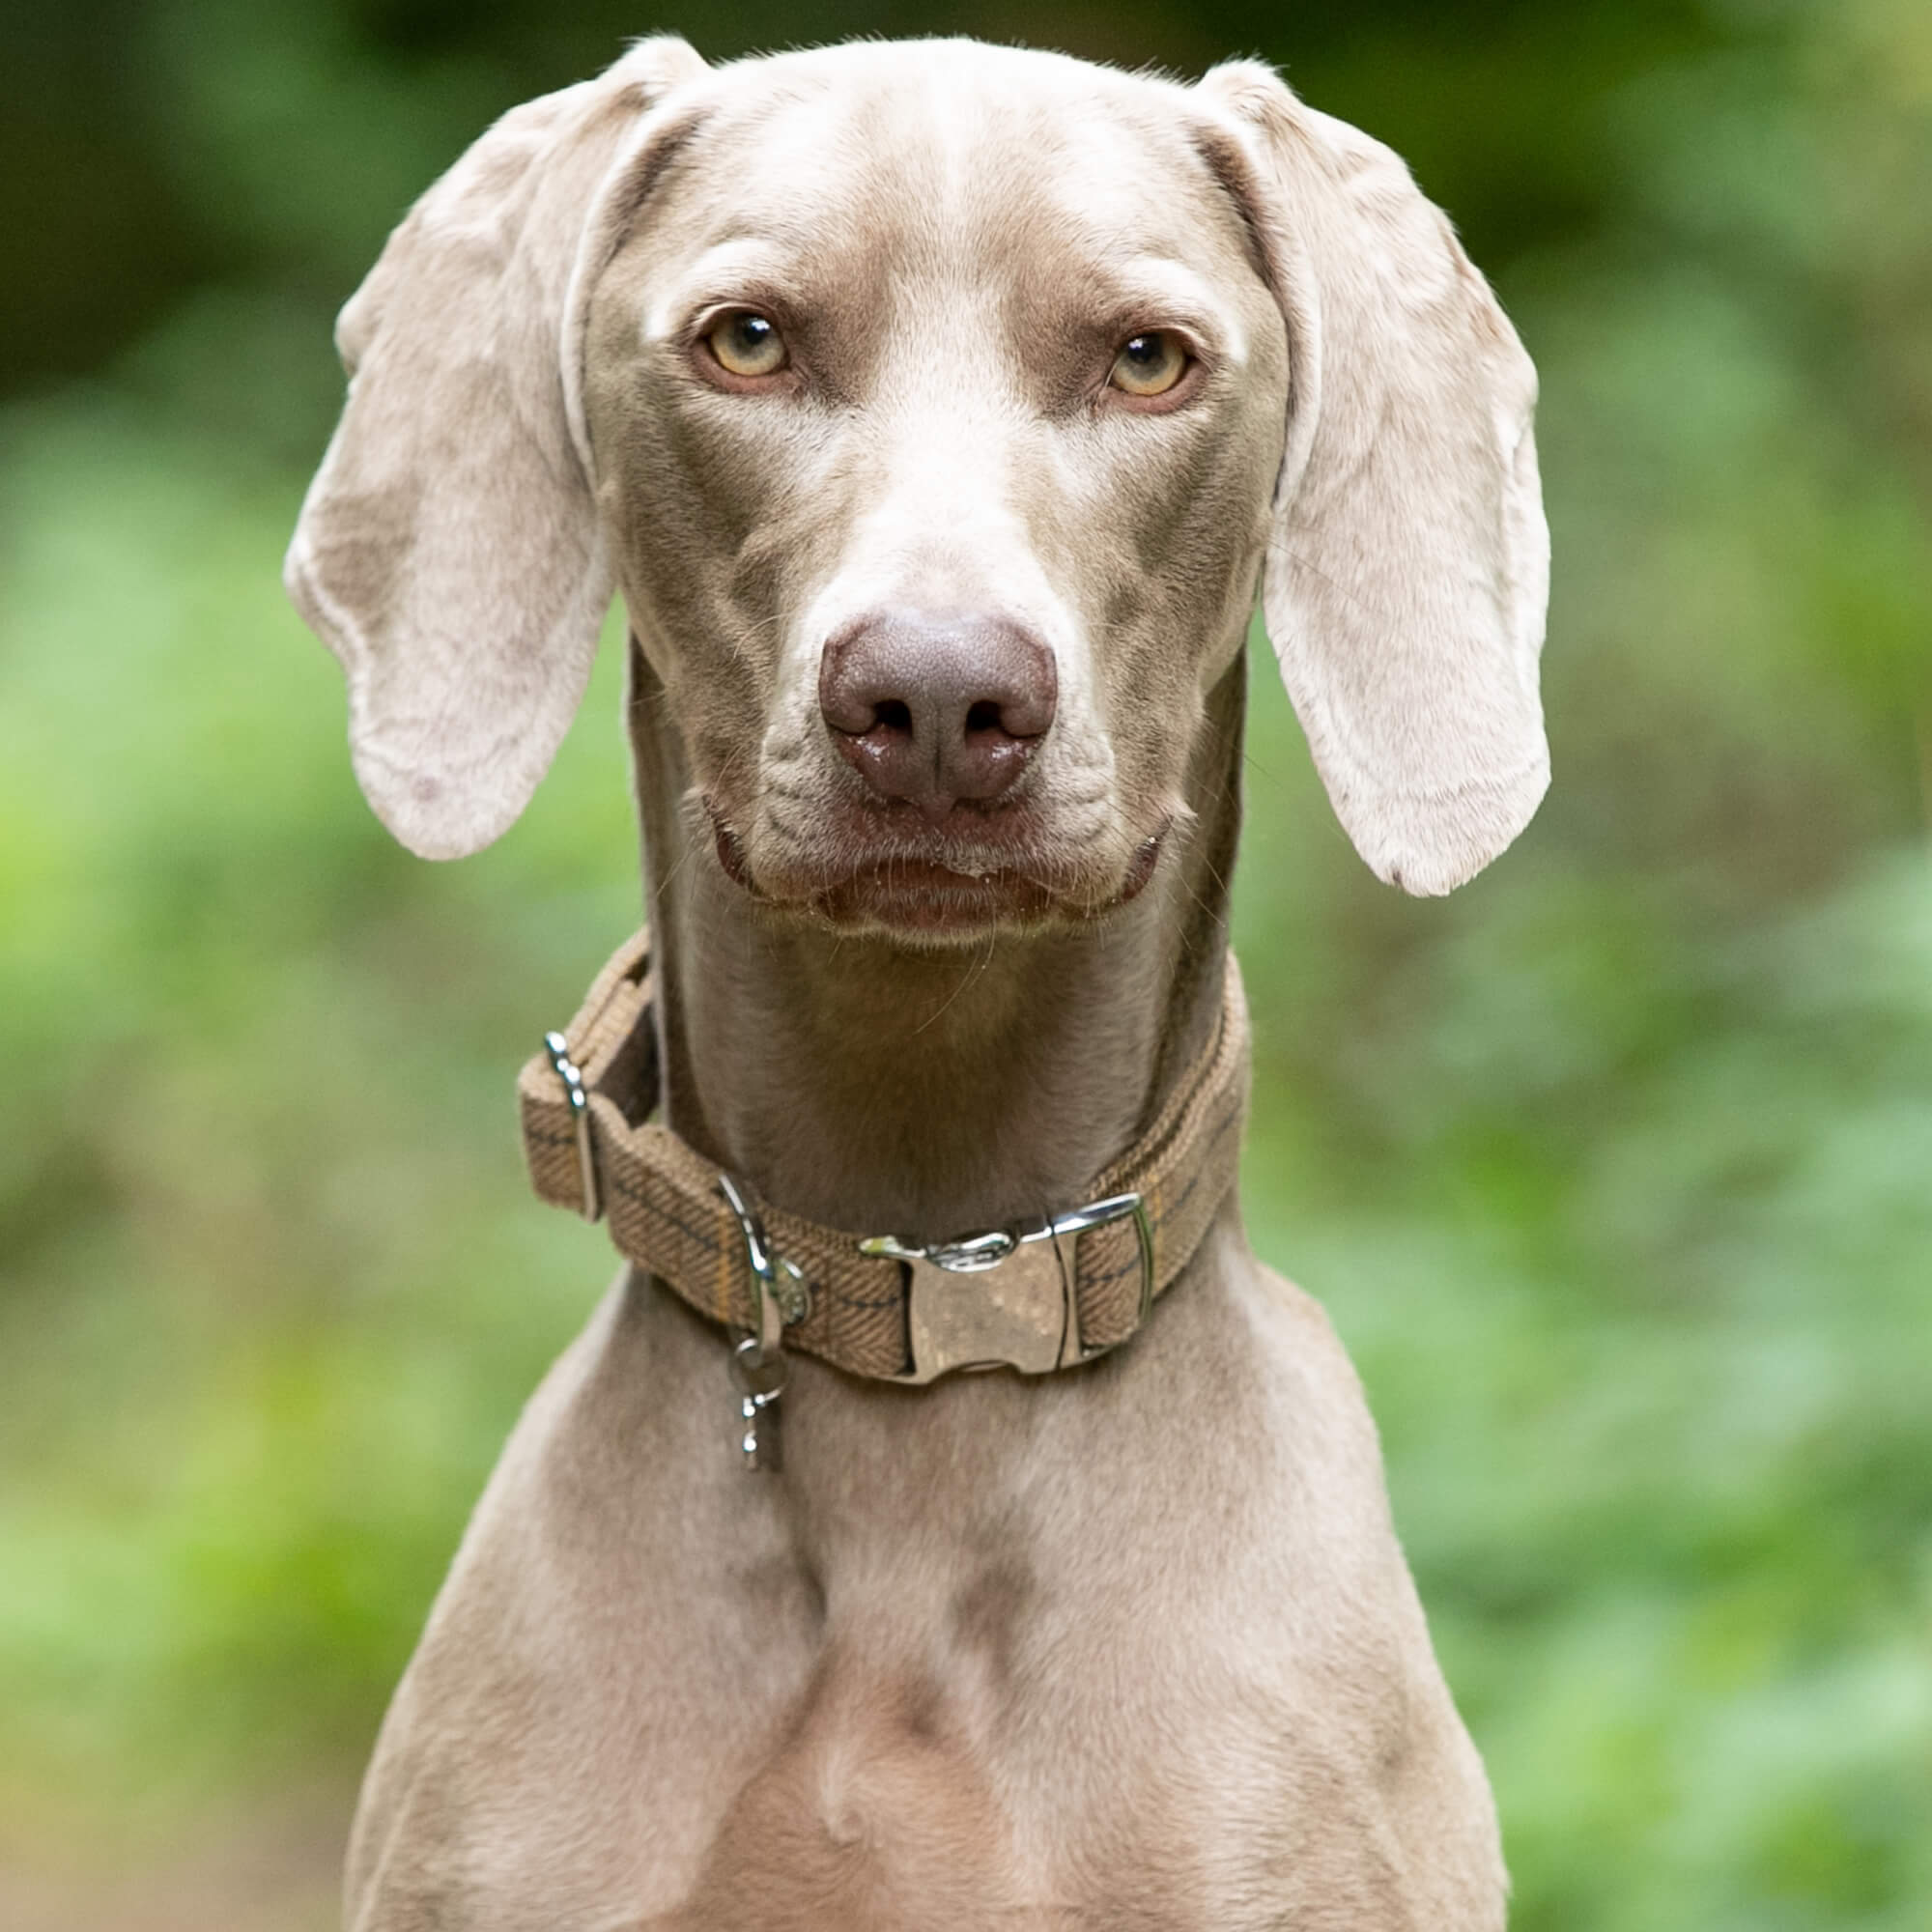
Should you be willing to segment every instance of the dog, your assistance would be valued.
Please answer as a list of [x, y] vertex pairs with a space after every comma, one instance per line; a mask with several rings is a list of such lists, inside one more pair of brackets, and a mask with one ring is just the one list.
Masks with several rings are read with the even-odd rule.
[[[580, 1039], [552, 1041], [553, 1150], [585, 1211], [643, 1202], [659, 1170], [684, 1175], [652, 1227], [706, 1214], [704, 1266], [630, 1264], [515, 1428], [384, 1725], [351, 1838], [347, 1918], [354, 1931], [961, 1932], [1498, 1927], [1507, 1887], [1488, 1783], [1433, 1657], [1357, 1379], [1318, 1306], [1250, 1255], [1231, 1178], [1245, 1061], [1227, 941], [1248, 630], [1256, 600], [1335, 812], [1373, 871], [1414, 895], [1449, 892], [1512, 842], [1548, 781], [1537, 677], [1548, 577], [1528, 359], [1483, 279], [1395, 155], [1241, 61], [1190, 85], [970, 41], [855, 44], [709, 67], [679, 39], [652, 38], [592, 80], [509, 112], [411, 211], [339, 321], [350, 395], [289, 552], [291, 594], [346, 668], [355, 771], [384, 823], [426, 858], [470, 854], [516, 820], [569, 725], [613, 593], [629, 616], [628, 714], [653, 934], [612, 976], [662, 1126], [586, 1098]], [[887, 1289], [865, 1295], [800, 1263], [814, 1240]]]

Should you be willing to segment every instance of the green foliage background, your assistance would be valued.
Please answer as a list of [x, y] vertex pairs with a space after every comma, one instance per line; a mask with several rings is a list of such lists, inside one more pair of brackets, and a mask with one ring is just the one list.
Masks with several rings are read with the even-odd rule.
[[1259, 1246], [1325, 1299], [1360, 1364], [1384, 1432], [1397, 1511], [1450, 1675], [1499, 1789], [1522, 1932], [1904, 1932], [1932, 1923], [1932, 14], [1919, 0], [1591, 0], [1262, 10], [1250, 0], [912, 6], [727, 0], [653, 14], [486, 0], [43, 0], [0, 29], [0, 1921], [23, 1927], [323, 1926], [355, 1766], [517, 1404], [609, 1276], [604, 1239], [529, 1200], [511, 1131], [513, 1068], [634, 918], [638, 895], [611, 652], [554, 777], [522, 825], [484, 858], [432, 869], [388, 845], [350, 782], [338, 674], [281, 602], [278, 554], [340, 395], [327, 325], [410, 199], [503, 106], [603, 66], [627, 33], [672, 24], [712, 55], [861, 31], [968, 30], [1186, 69], [1251, 49], [1406, 154], [1495, 281], [1544, 371], [1541, 440], [1557, 558], [1546, 679], [1556, 787], [1520, 845], [1454, 900], [1411, 904], [1373, 883], [1335, 829], [1261, 650], [1238, 929], [1261, 1041], [1246, 1195]]

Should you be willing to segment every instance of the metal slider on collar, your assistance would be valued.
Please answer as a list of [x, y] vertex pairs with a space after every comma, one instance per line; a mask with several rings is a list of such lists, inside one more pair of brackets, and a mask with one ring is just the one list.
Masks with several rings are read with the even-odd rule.
[[553, 1030], [544, 1034], [542, 1041], [552, 1065], [563, 1085], [575, 1133], [579, 1163], [582, 1217], [593, 1224], [601, 1217], [602, 1208], [587, 1093], [582, 1071], [571, 1056], [568, 1040], [562, 1033]]

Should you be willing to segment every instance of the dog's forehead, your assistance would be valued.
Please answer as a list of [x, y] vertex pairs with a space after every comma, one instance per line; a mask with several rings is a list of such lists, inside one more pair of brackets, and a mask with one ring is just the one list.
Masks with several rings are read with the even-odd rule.
[[1184, 87], [1053, 55], [963, 41], [854, 44], [731, 64], [689, 91], [690, 130], [668, 186], [688, 243], [752, 233], [822, 258], [845, 242], [876, 253], [882, 246], [956, 267], [1023, 249], [1066, 248], [1102, 257], [1143, 251], [1184, 259], [1221, 256], [1239, 226], [1193, 135], [1200, 116]]

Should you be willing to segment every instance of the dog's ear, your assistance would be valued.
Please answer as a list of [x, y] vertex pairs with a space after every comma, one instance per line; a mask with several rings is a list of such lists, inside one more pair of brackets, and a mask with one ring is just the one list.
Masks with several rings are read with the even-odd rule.
[[1548, 547], [1531, 426], [1535, 371], [1488, 286], [1396, 155], [1350, 126], [1306, 108], [1268, 68], [1245, 61], [1214, 69], [1198, 90], [1217, 112], [1204, 147], [1241, 206], [1287, 323], [1291, 362], [1289, 424], [1264, 574], [1263, 612], [1289, 692], [1340, 820], [1376, 874], [1415, 894], [1444, 894], [1472, 876], [1509, 844], [1533, 814], [1549, 778], [1537, 681], [1548, 591]]
[[707, 69], [681, 39], [643, 41], [600, 77], [523, 105], [497, 121], [414, 206], [338, 321], [337, 341], [352, 381], [343, 416], [304, 503], [286, 563], [285, 582], [301, 614], [342, 662], [349, 685], [351, 749], [359, 783], [379, 817], [403, 843], [426, 858], [463, 857], [490, 843], [515, 821], [547, 770], [581, 700], [614, 583], [600, 533], [577, 391], [579, 345], [569, 337], [573, 274], [604, 179], [647, 131], [664, 97]]

